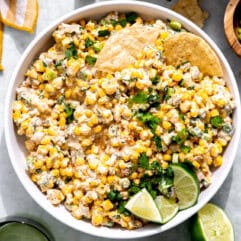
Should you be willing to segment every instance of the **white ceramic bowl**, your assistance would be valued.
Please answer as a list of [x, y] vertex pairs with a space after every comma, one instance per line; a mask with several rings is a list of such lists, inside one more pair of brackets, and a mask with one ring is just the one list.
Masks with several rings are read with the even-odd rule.
[[[53, 24], [42, 32], [29, 46], [24, 53], [13, 75], [9, 85], [6, 101], [5, 118], [5, 135], [8, 150], [12, 164], [19, 179], [32, 198], [44, 209], [59, 221], [77, 230], [93, 235], [102, 237], [122, 239], [143, 237], [159, 233], [174, 227], [189, 218], [210, 200], [220, 187], [226, 178], [230, 170], [233, 163], [239, 142], [241, 117], [240, 112], [240, 98], [236, 82], [229, 64], [220, 50], [216, 45], [201, 29], [185, 18], [172, 11], [160, 6], [144, 2], [130, 1], [113, 1], [111, 2], [104, 2], [91, 5], [78, 9], [59, 19]], [[224, 154], [224, 163], [213, 175], [213, 184], [201, 193], [197, 204], [191, 208], [180, 212], [175, 218], [166, 224], [162, 225], [157, 225], [151, 224], [137, 230], [129, 231], [118, 228], [113, 229], [104, 227], [99, 228], [93, 226], [88, 222], [76, 220], [70, 214], [63, 206], [57, 207], [52, 206], [50, 203], [37, 187], [30, 179], [26, 172], [25, 155], [25, 150], [22, 139], [17, 136], [12, 120], [12, 104], [15, 97], [15, 91], [24, 79], [24, 74], [33, 61], [39, 53], [47, 49], [51, 44], [51, 33], [55, 30], [56, 26], [63, 22], [77, 21], [81, 18], [99, 18], [103, 16], [107, 13], [114, 10], [125, 12], [134, 11], [138, 12], [143, 18], [175, 19], [181, 22], [186, 29], [200, 36], [207, 41], [217, 54], [221, 62], [224, 72], [224, 77], [234, 96], [237, 106], [233, 117], [235, 129], [235, 133]]]

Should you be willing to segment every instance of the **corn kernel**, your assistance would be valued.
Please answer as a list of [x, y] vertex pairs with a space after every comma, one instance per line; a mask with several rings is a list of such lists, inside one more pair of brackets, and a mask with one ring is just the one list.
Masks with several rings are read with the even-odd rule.
[[31, 176], [31, 180], [34, 182], [37, 182], [38, 179], [36, 174], [32, 174]]
[[95, 170], [97, 167], [99, 163], [98, 160], [94, 159], [90, 159], [88, 164], [90, 169]]
[[50, 144], [51, 140], [49, 136], [44, 136], [44, 137], [41, 141], [40, 143], [43, 145], [47, 145]]
[[103, 224], [103, 216], [101, 215], [95, 215], [94, 217], [93, 215], [91, 221], [93, 225], [98, 226]]
[[171, 127], [172, 126], [170, 122], [166, 121], [163, 121], [162, 124], [163, 128], [167, 130], [169, 130]]
[[161, 165], [163, 169], [169, 168], [168, 167], [168, 163], [167, 162], [163, 162]]
[[102, 204], [102, 208], [103, 207], [105, 211], [110, 211], [114, 206], [110, 200], [109, 199], [105, 200]]
[[219, 155], [214, 159], [213, 164], [216, 168], [217, 167], [221, 166], [223, 162], [223, 159], [221, 155]]
[[83, 158], [79, 157], [77, 157], [75, 161], [75, 164], [78, 166], [84, 165], [85, 164], [85, 160]]
[[107, 180], [108, 184], [113, 184], [115, 180], [115, 176], [111, 176], [113, 175], [109, 176], [108, 175]]
[[20, 119], [21, 115], [21, 112], [19, 111], [14, 111], [13, 116], [13, 120], [15, 121], [19, 119]]
[[71, 89], [67, 89], [64, 94], [65, 96], [65, 98], [69, 99], [71, 97], [72, 91]]
[[138, 177], [138, 173], [137, 172], [133, 172], [130, 177], [131, 180], [136, 179]]
[[166, 39], [169, 35], [170, 34], [166, 31], [162, 31], [164, 32], [161, 32], [160, 37], [162, 39]]
[[102, 127], [103, 126], [99, 125], [95, 127], [94, 128], [94, 133], [100, 133], [102, 131]]
[[164, 154], [163, 156], [163, 160], [166, 161], [170, 161], [172, 158], [170, 154]]
[[59, 125], [61, 129], [64, 129], [66, 124], [66, 120], [65, 117], [61, 116], [59, 120]]
[[60, 174], [58, 169], [53, 169], [52, 171], [51, 169], [51, 174], [55, 177], [59, 177], [59, 173]]
[[212, 110], [210, 113], [210, 117], [218, 116], [219, 115], [219, 111], [216, 109]]
[[122, 29], [122, 26], [119, 24], [118, 23], [115, 27], [115, 31], [116, 29], [117, 31]]
[[65, 185], [61, 188], [61, 192], [62, 191], [64, 195], [66, 195], [72, 192], [72, 188], [73, 190], [72, 186], [69, 185]]
[[192, 163], [194, 167], [198, 169], [199, 167], [200, 169], [200, 165], [199, 162], [195, 161], [192, 162]]
[[178, 82], [182, 80], [183, 76], [181, 72], [182, 71], [177, 71], [173, 73], [172, 78], [174, 81]]
[[35, 169], [39, 169], [43, 166], [43, 162], [41, 161], [35, 161], [34, 163], [34, 167]]

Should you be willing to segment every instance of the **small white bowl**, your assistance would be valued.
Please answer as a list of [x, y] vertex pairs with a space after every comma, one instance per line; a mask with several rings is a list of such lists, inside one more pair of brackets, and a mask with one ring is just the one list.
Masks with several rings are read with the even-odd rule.
[[[174, 227], [186, 220], [194, 214], [210, 200], [221, 186], [228, 174], [232, 166], [238, 146], [240, 134], [241, 113], [239, 93], [235, 79], [229, 64], [220, 50], [212, 40], [199, 28], [190, 21], [178, 14], [170, 10], [163, 7], [145, 2], [131, 1], [108, 1], [87, 6], [76, 10], [57, 20], [46, 29], [31, 43], [22, 56], [17, 67], [14, 72], [8, 88], [5, 112], [5, 134], [8, 151], [12, 164], [19, 179], [32, 198], [45, 210], [59, 221], [77, 230], [96, 236], [117, 239], [123, 239], [136, 238], [148, 236], [162, 232]], [[95, 227], [88, 222], [76, 220], [70, 214], [63, 206], [57, 207], [52, 206], [45, 196], [31, 180], [27, 174], [26, 170], [25, 155], [25, 150], [23, 140], [16, 135], [12, 119], [12, 104], [15, 98], [16, 89], [24, 79], [24, 74], [33, 61], [42, 51], [46, 50], [51, 44], [51, 34], [60, 23], [67, 22], [77, 21], [81, 18], [99, 18], [111, 11], [127, 12], [134, 11], [140, 14], [144, 19], [151, 18], [159, 18], [164, 20], [169, 19], [175, 19], [181, 22], [184, 27], [189, 31], [200, 36], [207, 41], [216, 53], [220, 60], [224, 71], [224, 78], [229, 86], [236, 101], [236, 107], [233, 117], [235, 132], [232, 139], [224, 153], [224, 163], [213, 175], [213, 181], [212, 185], [202, 192], [199, 197], [198, 203], [194, 206], [186, 210], [179, 212], [176, 217], [166, 224], [162, 225], [151, 224], [139, 229], [130, 231], [119, 228]]]

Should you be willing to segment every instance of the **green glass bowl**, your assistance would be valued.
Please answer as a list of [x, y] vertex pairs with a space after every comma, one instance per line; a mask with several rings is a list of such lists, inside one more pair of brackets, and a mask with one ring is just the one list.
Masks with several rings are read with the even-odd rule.
[[44, 227], [35, 221], [31, 220], [27, 218], [17, 217], [5, 217], [7, 218], [0, 219], [0, 240], [3, 241], [54, 241], [53, 237], [48, 233]]

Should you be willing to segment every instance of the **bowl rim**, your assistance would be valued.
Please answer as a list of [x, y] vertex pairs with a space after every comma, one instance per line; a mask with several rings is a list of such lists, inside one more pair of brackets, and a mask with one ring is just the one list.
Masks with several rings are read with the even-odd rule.
[[[18, 178], [31, 197], [42, 208], [57, 220], [74, 229], [95, 236], [114, 239], [124, 239], [139, 238], [149, 236], [160, 233], [174, 227], [188, 219], [207, 203], [215, 194], [224, 182], [232, 166], [238, 147], [239, 139], [240, 139], [239, 135], [235, 135], [236, 139], [233, 143], [231, 157], [221, 181], [213, 187], [212, 185], [209, 187], [211, 194], [202, 197], [202, 202], [199, 201], [195, 206], [181, 212], [185, 215], [177, 220], [169, 222], [169, 223], [152, 228], [143, 229], [145, 228], [130, 231], [119, 229], [112, 229], [93, 227], [90, 226], [86, 229], [74, 223], [69, 222], [64, 219], [61, 219], [61, 215], [57, 216], [52, 205], [46, 205], [39, 200], [31, 192], [28, 181], [22, 177], [22, 174], [18, 170], [14, 148], [11, 143], [12, 121], [11, 117], [12, 103], [12, 97], [15, 92], [14, 86], [18, 76], [18, 73], [26, 58], [37, 43], [42, 40], [46, 34], [48, 35], [51, 30], [63, 22], [68, 22], [73, 17], [84, 12], [98, 8], [103, 8], [103, 13], [107, 13], [105, 7], [110, 6], [113, 8], [126, 5], [134, 7], [145, 7], [151, 9], [155, 9], [160, 12], [160, 15], [164, 13], [170, 16], [174, 19], [180, 20], [187, 30], [191, 29], [191, 32], [201, 36], [215, 51], [226, 70], [232, 84], [235, 100], [238, 100], [235, 111], [237, 120], [241, 122], [241, 115], [240, 98], [236, 82], [230, 66], [221, 51], [206, 33], [189, 20], [169, 9], [159, 5], [146, 2], [126, 0], [122, 1], [119, 0], [115, 1], [109, 1], [94, 3], [72, 11], [59, 18], [39, 33], [37, 37], [31, 42], [22, 55], [17, 66], [14, 71], [7, 90], [4, 113], [4, 127], [5, 139], [11, 163]], [[237, 125], [235, 132], [241, 133], [241, 127]], [[83, 222], [78, 220], [79, 223]]]

